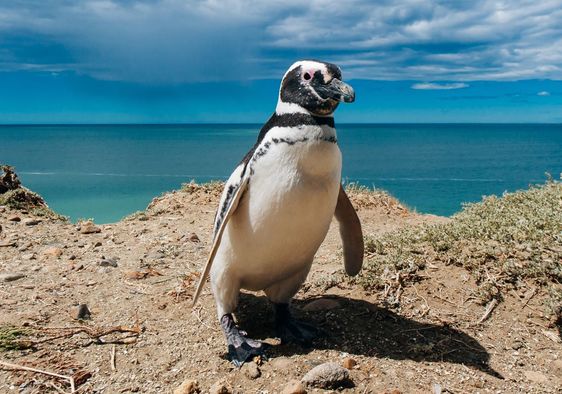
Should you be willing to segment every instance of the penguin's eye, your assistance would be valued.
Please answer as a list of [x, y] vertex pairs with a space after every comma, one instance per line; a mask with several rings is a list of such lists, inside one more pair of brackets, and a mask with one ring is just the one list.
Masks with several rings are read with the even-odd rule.
[[312, 75], [308, 72], [306, 72], [303, 77], [305, 80], [309, 81], [312, 77]]

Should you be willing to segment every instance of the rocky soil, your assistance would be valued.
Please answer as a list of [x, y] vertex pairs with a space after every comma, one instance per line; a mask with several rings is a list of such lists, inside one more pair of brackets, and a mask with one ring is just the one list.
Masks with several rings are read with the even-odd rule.
[[[502, 302], [488, 309], [474, 300], [477, 283], [464, 268], [440, 262], [428, 264], [418, 282], [400, 288], [399, 301], [390, 304], [384, 290], [368, 291], [353, 282], [334, 280], [341, 270], [341, 247], [335, 222], [316, 259], [312, 273], [294, 303], [295, 314], [324, 328], [325, 335], [310, 348], [279, 344], [273, 335], [272, 311], [262, 293], [243, 293], [237, 319], [251, 336], [271, 343], [267, 359], [257, 359], [238, 369], [225, 359], [225, 341], [216, 320], [214, 303], [208, 285], [195, 309], [191, 307], [191, 295], [210, 247], [212, 223], [221, 185], [190, 185], [155, 199], [147, 209], [114, 224], [72, 223], [25, 208], [0, 206], [0, 363], [0, 393], [71, 393], [70, 380], [18, 368], [23, 366], [71, 377], [79, 393], [305, 393], [338, 391], [368, 393], [559, 393], [562, 386], [562, 346], [559, 332], [545, 317], [543, 305], [544, 291], [538, 286], [506, 293]], [[442, 223], [449, 219], [410, 212], [387, 194], [357, 191], [351, 194], [367, 235], [377, 236], [392, 230], [421, 223]]]

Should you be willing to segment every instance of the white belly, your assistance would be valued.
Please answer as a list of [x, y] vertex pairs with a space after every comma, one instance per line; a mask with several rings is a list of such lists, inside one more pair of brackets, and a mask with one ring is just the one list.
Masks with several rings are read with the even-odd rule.
[[341, 154], [337, 144], [324, 141], [316, 141], [290, 145], [282, 143], [274, 145], [267, 154], [254, 164], [254, 173], [250, 179], [249, 187], [226, 228], [217, 257], [229, 274], [237, 276], [241, 288], [252, 290], [261, 290], [308, 267], [326, 235], [334, 213], [341, 180]]

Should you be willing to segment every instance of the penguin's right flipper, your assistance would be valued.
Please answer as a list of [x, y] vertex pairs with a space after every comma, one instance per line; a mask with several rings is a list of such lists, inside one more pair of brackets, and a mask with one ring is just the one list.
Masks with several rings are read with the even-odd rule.
[[362, 268], [364, 252], [364, 244], [361, 224], [356, 212], [347, 195], [342, 185], [340, 185], [339, 195], [335, 212], [335, 216], [339, 223], [340, 234], [343, 243], [344, 261], [345, 270], [348, 275], [353, 276], [357, 275]]
[[208, 275], [222, 238], [223, 233], [230, 218], [237, 209], [239, 202], [247, 187], [250, 176], [244, 163], [237, 167], [228, 180], [225, 186], [220, 202], [219, 209], [216, 214], [214, 232], [213, 242], [209, 256], [201, 276], [195, 293], [193, 297], [193, 301], [192, 305], [195, 305], [201, 292], [207, 276]]

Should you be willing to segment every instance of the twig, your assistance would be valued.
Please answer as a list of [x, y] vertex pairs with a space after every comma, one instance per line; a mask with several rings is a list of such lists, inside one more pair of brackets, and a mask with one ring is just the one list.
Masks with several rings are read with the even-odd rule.
[[116, 348], [115, 343], [112, 347], [111, 354], [111, 369], [112, 371], [116, 371]]
[[94, 339], [98, 339], [109, 334], [117, 332], [124, 333], [133, 333], [137, 335], [141, 334], [141, 328], [137, 325], [132, 327], [118, 326], [99, 329], [87, 327], [44, 327], [46, 328], [36, 327], [37, 330], [42, 331], [67, 331], [62, 334], [36, 341], [34, 341], [34, 344], [38, 344], [48, 342], [57, 339], [71, 337], [80, 333], [85, 333]]
[[497, 299], [494, 298], [487, 306], [485, 312], [477, 323], [477, 324], [481, 324], [482, 323], [486, 320], [488, 319], [492, 312], [494, 310], [498, 303]]
[[527, 306], [530, 301], [537, 293], [537, 287], [534, 287], [531, 292], [531, 293], [526, 299], [521, 308], [522, 309], [523, 309]]
[[17, 370], [23, 370], [32, 372], [39, 373], [55, 377], [69, 381], [71, 388], [71, 393], [75, 393], [75, 384], [73, 376], [67, 376], [55, 373], [34, 368], [15, 364], [8, 363], [0, 360], [0, 366], [11, 368]]

